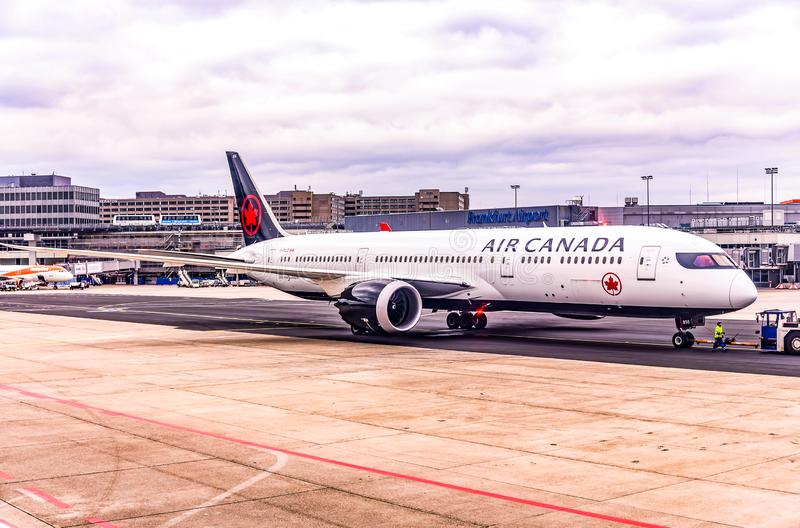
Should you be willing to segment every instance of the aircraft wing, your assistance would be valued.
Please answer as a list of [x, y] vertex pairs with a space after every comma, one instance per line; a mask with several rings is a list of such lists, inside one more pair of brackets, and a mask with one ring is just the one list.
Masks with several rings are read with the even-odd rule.
[[[336, 297], [349, 285], [360, 281], [387, 277], [350, 271], [277, 266], [248, 262], [242, 259], [208, 254], [161, 250], [138, 250], [134, 253], [25, 246], [0, 243], [0, 245], [16, 250], [67, 258], [68, 256], [156, 262], [169, 266], [194, 265], [243, 273], [250, 272], [263, 272], [309, 279], [315, 282], [330, 296]], [[470, 288], [470, 284], [456, 278], [413, 276], [391, 276], [392, 279], [403, 280], [417, 287], [423, 297], [441, 297], [451, 295]]]
[[221, 269], [236, 270], [242, 272], [253, 272], [274, 273], [320, 281], [328, 281], [344, 278], [349, 273], [333, 270], [297, 268], [252, 263], [241, 259], [198, 253], [189, 253], [155, 250], [144, 250], [133, 253], [120, 252], [22, 246], [0, 243], [0, 245], [16, 250], [63, 257], [75, 256], [81, 257], [147, 261], [160, 263], [173, 266], [192, 265]]

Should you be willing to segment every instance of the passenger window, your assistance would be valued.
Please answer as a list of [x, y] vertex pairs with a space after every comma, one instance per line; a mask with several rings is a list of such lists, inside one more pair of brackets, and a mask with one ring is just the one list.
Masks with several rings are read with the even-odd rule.
[[622, 263], [622, 258], [620, 255], [617, 260], [617, 263], [620, 264]]
[[564, 257], [562, 256], [560, 260], [560, 263], [563, 264], [564, 262]]

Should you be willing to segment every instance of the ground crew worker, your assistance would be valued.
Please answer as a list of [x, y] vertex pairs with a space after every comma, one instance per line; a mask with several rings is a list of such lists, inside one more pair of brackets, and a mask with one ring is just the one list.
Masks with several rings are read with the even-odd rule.
[[724, 351], [727, 347], [724, 340], [724, 330], [721, 322], [718, 322], [715, 328], [714, 333], [714, 341], [713, 345], [712, 350], [716, 350], [719, 346]]

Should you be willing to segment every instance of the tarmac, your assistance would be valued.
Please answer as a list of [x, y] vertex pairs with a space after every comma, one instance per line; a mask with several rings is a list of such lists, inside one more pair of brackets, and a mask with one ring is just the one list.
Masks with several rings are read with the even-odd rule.
[[[0, 298], [0, 528], [89, 526], [114, 527], [394, 526], [595, 527], [799, 527], [800, 519], [800, 357], [738, 349], [722, 354], [704, 350], [675, 352], [668, 345], [670, 322], [644, 320], [579, 322], [532, 314], [491, 314], [488, 329], [474, 333], [441, 329], [443, 314], [426, 317], [419, 334], [400, 340], [354, 338], [328, 304], [289, 300], [266, 288], [149, 291], [103, 287], [81, 292], [21, 292]], [[754, 323], [744, 319], [727, 323], [748, 332]]]

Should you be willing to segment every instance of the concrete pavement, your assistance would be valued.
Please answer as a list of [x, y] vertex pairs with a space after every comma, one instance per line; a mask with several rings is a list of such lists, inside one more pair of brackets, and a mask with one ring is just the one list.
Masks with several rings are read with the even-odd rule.
[[159, 526], [543, 526], [798, 527], [800, 444], [800, 378], [605, 363], [318, 339], [231, 330], [179, 328], [163, 325], [2, 311], [0, 355], [0, 526]]

